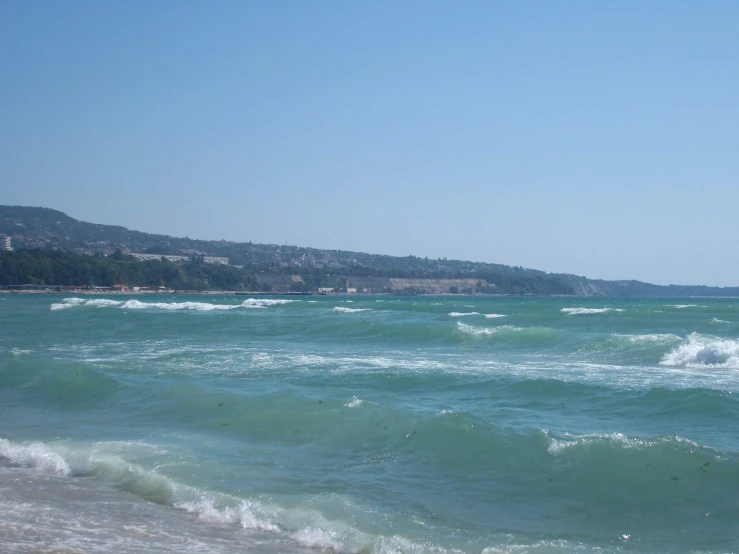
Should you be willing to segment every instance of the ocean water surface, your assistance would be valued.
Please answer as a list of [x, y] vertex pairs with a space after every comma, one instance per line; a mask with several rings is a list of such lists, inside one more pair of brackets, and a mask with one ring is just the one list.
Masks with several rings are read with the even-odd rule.
[[372, 297], [104, 296], [4, 295], [0, 297], [0, 552], [270, 552], [405, 553], [738, 552], [739, 541], [739, 299], [618, 299], [478, 297]]

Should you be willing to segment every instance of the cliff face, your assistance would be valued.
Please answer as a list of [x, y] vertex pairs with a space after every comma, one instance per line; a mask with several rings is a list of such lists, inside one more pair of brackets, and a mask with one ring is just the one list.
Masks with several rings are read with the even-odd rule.
[[571, 284], [577, 296], [606, 296], [609, 294], [604, 289], [593, 282], [583, 278], [581, 279], [573, 279]]
[[391, 278], [390, 281], [394, 290], [399, 292], [415, 290], [438, 294], [463, 292], [468, 291], [476, 291], [479, 285], [486, 286], [490, 286], [487, 282], [474, 279], [421, 279]]

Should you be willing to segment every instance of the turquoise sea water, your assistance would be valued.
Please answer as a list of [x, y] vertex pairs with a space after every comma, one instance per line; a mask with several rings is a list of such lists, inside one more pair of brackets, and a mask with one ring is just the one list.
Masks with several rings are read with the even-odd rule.
[[738, 552], [739, 541], [739, 299], [630, 300], [565, 298], [413, 297], [321, 297], [279, 298], [153, 296], [73, 298], [47, 295], [0, 295], [0, 543], [2, 552], [303, 552], [380, 553]]

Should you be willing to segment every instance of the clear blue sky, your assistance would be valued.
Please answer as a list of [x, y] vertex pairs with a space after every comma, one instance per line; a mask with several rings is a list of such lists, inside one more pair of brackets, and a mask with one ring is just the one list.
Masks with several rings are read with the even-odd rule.
[[158, 1], [97, 2], [4, 0], [0, 12], [0, 203], [52, 207], [82, 220], [180, 236], [262, 242], [494, 262], [609, 279], [636, 279], [659, 283], [739, 285], [739, 2], [621, 1], [500, 2]]

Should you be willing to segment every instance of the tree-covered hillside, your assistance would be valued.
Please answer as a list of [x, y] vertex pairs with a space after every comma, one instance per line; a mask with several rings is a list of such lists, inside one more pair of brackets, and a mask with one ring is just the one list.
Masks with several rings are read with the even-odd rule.
[[139, 261], [130, 256], [118, 255], [106, 256], [92, 256], [60, 251], [24, 250], [14, 252], [0, 251], [0, 286], [25, 284], [63, 286], [93, 286], [110, 287], [116, 283], [131, 286], [163, 287], [182, 290], [261, 290], [261, 286], [252, 272], [233, 267], [199, 263], [179, 264], [164, 260]]
[[[9, 236], [15, 249], [40, 249], [46, 251], [65, 251], [94, 256], [103, 260], [116, 252], [195, 257], [204, 255], [229, 258], [230, 267], [221, 269], [170, 265], [179, 269], [172, 282], [182, 283], [175, 288], [230, 288], [232, 284], [243, 283], [245, 287], [269, 288], [269, 283], [291, 283], [280, 286], [287, 290], [315, 290], [319, 287], [332, 287], [341, 290], [350, 278], [461, 279], [474, 279], [478, 284], [468, 290], [475, 293], [604, 296], [637, 297], [646, 296], [739, 296], [739, 287], [728, 288], [677, 285], [661, 286], [635, 281], [615, 281], [593, 280], [581, 276], [547, 273], [542, 271], [499, 264], [409, 256], [403, 257], [287, 245], [259, 244], [250, 242], [210, 241], [151, 234], [130, 230], [123, 227], [82, 222], [53, 209], [16, 206], [0, 206], [0, 235]], [[119, 281], [132, 274], [131, 282], [143, 282], [144, 274], [151, 283], [161, 278], [159, 260], [146, 270], [133, 269], [133, 260], [120, 265]], [[79, 262], [87, 268], [93, 262]], [[49, 278], [34, 276], [36, 280]]]

